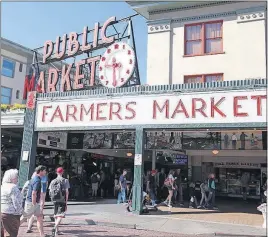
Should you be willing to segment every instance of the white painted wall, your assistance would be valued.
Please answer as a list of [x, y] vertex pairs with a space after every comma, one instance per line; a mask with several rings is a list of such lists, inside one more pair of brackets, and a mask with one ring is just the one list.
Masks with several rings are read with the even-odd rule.
[[[197, 74], [224, 73], [224, 81], [235, 80], [242, 80], [248, 78], [266, 77], [265, 31], [265, 22], [264, 18], [257, 21], [239, 22], [240, 16], [248, 14], [264, 12], [254, 9], [248, 9], [251, 7], [258, 7], [263, 3], [246, 2], [248, 3], [230, 4], [207, 8], [203, 8], [178, 12], [171, 12], [151, 16], [150, 19], [158, 20], [163, 19], [167, 20], [191, 16], [198, 16], [210, 14], [234, 11], [238, 11], [237, 15], [218, 18], [212, 18], [205, 20], [184, 21], [178, 23], [172, 22], [170, 31], [161, 31], [153, 33], [150, 32], [150, 27], [158, 25], [160, 27], [169, 23], [154, 23], [148, 26], [148, 35], [147, 82], [149, 85], [170, 84], [179, 84], [184, 83], [184, 76]], [[223, 20], [223, 48], [224, 54], [202, 56], [190, 57], [184, 57], [184, 25], [199, 22], [213, 21], [214, 20]], [[239, 13], [241, 9], [248, 11], [250, 13]]]
[[[11, 104], [19, 103], [20, 104], [22, 103], [22, 99], [24, 86], [24, 82], [26, 73], [26, 70], [27, 58], [22, 56], [23, 55], [16, 54], [6, 50], [2, 49], [1, 50], [1, 63], [3, 62], [3, 58], [6, 58], [15, 62], [16, 62], [15, 66], [14, 77], [12, 78], [1, 75], [1, 86], [4, 87], [12, 88], [12, 93]], [[19, 89], [20, 93], [19, 99], [16, 99], [16, 91]], [[19, 71], [19, 68], [21, 62], [23, 65], [22, 72]]]

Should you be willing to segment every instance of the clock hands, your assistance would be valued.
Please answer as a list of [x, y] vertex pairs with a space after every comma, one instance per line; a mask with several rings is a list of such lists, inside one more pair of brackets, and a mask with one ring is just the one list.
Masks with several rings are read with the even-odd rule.
[[112, 64], [108, 65], [110, 64], [106, 64], [105, 67], [108, 68], [112, 68], [113, 70], [113, 80], [112, 84], [115, 88], [117, 83], [116, 78], [116, 69], [118, 69], [122, 67], [122, 64], [120, 62], [116, 62], [116, 58], [114, 56], [112, 59]]

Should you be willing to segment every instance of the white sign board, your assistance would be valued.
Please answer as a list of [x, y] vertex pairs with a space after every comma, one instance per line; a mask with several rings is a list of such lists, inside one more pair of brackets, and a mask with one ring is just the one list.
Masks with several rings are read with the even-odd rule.
[[23, 151], [22, 160], [23, 161], [28, 161], [29, 155], [29, 151]]
[[37, 145], [38, 147], [42, 147], [49, 148], [66, 150], [67, 148], [67, 132], [39, 132], [38, 135], [38, 141]]
[[219, 167], [226, 168], [244, 168], [259, 169], [261, 168], [260, 163], [244, 162], [237, 162], [233, 161], [235, 162], [214, 162], [214, 167], [216, 167], [221, 168]]
[[38, 130], [53, 128], [84, 128], [108, 126], [139, 125], [145, 125], [149, 124], [153, 125], [184, 124], [242, 123], [266, 122], [266, 90], [258, 90], [254, 91], [240, 91], [185, 94], [155, 95], [145, 95], [107, 98], [95, 98], [55, 101], [37, 101], [37, 112], [35, 128], [38, 132]]
[[139, 166], [142, 165], [142, 154], [135, 154], [134, 162], [134, 166], [135, 165]]

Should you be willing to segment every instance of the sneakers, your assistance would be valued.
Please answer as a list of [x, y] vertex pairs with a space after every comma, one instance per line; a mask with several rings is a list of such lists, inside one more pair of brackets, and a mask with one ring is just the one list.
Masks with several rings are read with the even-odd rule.
[[26, 233], [32, 233], [33, 231], [31, 229], [27, 229]]

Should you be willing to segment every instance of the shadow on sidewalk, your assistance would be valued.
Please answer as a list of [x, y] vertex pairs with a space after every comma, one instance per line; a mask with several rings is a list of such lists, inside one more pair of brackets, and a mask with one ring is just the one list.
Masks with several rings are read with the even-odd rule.
[[229, 234], [219, 233], [215, 233], [215, 236], [220, 237], [265, 237], [265, 235], [248, 235], [242, 234], [244, 235], [239, 235], [235, 234], [237, 235]]

